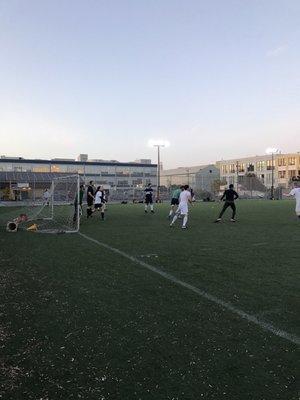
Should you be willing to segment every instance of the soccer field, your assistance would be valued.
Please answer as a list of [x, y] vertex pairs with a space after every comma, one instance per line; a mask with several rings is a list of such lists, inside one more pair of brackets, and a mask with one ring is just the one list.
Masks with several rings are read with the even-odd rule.
[[[197, 203], [190, 209], [189, 230], [180, 230], [180, 220], [170, 229], [168, 218], [169, 204], [156, 205], [155, 214], [144, 214], [143, 204], [109, 205], [105, 221], [101, 221], [99, 213], [88, 220], [83, 216], [80, 234], [53, 235], [22, 231], [15, 233], [0, 232], [1, 294], [1, 324], [0, 328], [2, 383], [1, 394], [3, 399], [42, 400], [71, 399], [104, 400], [189, 400], [208, 399], [299, 400], [299, 354], [300, 334], [299, 313], [300, 221], [295, 218], [293, 201], [241, 201], [237, 202], [237, 223], [231, 223], [229, 209], [220, 225], [213, 223], [222, 205], [218, 203]], [[2, 220], [8, 210], [2, 206], [0, 213]]]

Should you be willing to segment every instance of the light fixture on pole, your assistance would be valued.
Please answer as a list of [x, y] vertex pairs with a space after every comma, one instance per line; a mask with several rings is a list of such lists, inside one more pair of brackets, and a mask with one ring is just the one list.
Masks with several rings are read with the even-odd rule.
[[275, 169], [274, 162], [274, 154], [277, 154], [281, 152], [278, 149], [274, 148], [267, 148], [266, 150], [266, 154], [271, 155], [271, 182], [272, 180], [271, 187], [271, 200], [274, 200], [274, 167]]
[[160, 148], [163, 147], [167, 147], [171, 144], [168, 141], [164, 140], [149, 140], [148, 145], [151, 147], [157, 147], [157, 171], [157, 194], [156, 198], [158, 203], [160, 200], [160, 175], [161, 171], [160, 158]]

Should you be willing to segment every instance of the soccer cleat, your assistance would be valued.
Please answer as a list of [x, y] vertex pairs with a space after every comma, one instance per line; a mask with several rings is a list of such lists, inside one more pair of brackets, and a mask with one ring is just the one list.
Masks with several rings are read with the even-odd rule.
[[154, 210], [151, 210], [151, 213], [154, 213]]
[[146, 213], [149, 211], [145, 210], [145, 214]]
[[187, 226], [182, 226], [182, 229], [187, 229]]
[[173, 227], [174, 224], [172, 223], [168, 226]]
[[230, 221], [232, 222], [236, 222], [237, 221], [233, 218], [232, 217]]
[[214, 221], [216, 223], [217, 223], [221, 222], [221, 218], [219, 218]]

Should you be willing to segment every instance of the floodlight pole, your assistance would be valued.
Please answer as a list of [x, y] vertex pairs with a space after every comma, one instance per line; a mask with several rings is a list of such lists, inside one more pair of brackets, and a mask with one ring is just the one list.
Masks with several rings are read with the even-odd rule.
[[160, 200], [160, 147], [164, 147], [164, 145], [160, 144], [155, 144], [154, 147], [157, 147], [158, 153], [157, 173], [157, 194], [156, 199], [157, 197], [157, 202], [161, 201]]
[[190, 169], [188, 168], [186, 169], [187, 175], [187, 183], [189, 186], [190, 182]]
[[238, 188], [239, 174], [239, 162], [237, 159], [236, 164], [236, 168], [237, 182], [236, 189], [238, 192]]
[[274, 200], [274, 153], [273, 151], [271, 155], [272, 157], [271, 174], [271, 178], [272, 182], [271, 187], [271, 200]]

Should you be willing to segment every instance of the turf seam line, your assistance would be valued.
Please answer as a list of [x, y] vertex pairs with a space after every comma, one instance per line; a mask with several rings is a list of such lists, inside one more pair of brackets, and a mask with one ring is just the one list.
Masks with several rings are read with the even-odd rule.
[[80, 236], [100, 246], [126, 258], [134, 263], [139, 265], [157, 274], [170, 281], [191, 291], [231, 312], [269, 332], [290, 342], [295, 344], [300, 345], [300, 337], [294, 334], [291, 334], [283, 330], [277, 328], [273, 325], [260, 319], [255, 316], [241, 310], [231, 304], [192, 285], [179, 279], [172, 275], [156, 267], [142, 261], [120, 250], [86, 235], [80, 232], [78, 232]]

